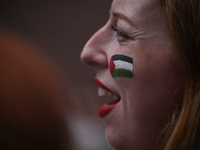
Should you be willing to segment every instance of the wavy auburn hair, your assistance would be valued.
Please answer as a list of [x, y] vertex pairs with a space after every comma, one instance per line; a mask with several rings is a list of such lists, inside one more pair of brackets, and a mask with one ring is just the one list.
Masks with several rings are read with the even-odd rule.
[[184, 96], [183, 105], [179, 116], [175, 123], [175, 126], [164, 150], [195, 150], [200, 149], [200, 13], [199, 8], [200, 0], [159, 0], [161, 7], [165, 9], [165, 16], [167, 27], [173, 43], [177, 51], [178, 56], [181, 58], [181, 61], [184, 65], [186, 72], [185, 94]]

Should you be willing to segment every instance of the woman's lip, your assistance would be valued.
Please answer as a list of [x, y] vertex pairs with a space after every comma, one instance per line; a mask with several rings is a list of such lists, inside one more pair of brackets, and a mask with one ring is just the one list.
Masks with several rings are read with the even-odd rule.
[[115, 93], [107, 87], [101, 82], [96, 78], [94, 79], [94, 83], [100, 87], [109, 91], [113, 93]]
[[111, 102], [104, 104], [99, 108], [99, 116], [102, 118], [106, 116], [117, 104], [120, 100], [120, 97], [115, 97], [115, 99]]
[[[113, 101], [102, 105], [99, 109], [99, 116], [102, 118], [106, 116], [115, 106], [120, 100], [121, 98], [117, 93]], [[107, 87], [101, 82], [96, 78], [94, 80], [95, 84], [102, 88], [107, 90], [113, 93], [115, 93]]]
[[117, 103], [112, 103], [114, 104], [108, 104], [110, 105], [106, 104], [102, 105], [99, 109], [99, 116], [102, 118], [106, 116], [115, 106]]

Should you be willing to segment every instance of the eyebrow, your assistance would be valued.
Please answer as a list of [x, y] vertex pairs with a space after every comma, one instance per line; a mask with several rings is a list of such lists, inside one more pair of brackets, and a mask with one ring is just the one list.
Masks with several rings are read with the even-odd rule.
[[118, 13], [114, 12], [112, 13], [114, 17], [119, 18], [126, 21], [127, 22], [133, 26], [138, 27], [136, 24], [131, 21], [128, 17], [121, 13]]

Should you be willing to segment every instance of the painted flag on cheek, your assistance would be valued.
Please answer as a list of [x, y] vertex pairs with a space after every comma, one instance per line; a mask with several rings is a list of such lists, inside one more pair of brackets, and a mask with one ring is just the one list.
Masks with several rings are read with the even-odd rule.
[[110, 64], [109, 65], [111, 74], [113, 78], [116, 77], [120, 77], [133, 78], [134, 74], [133, 76], [133, 59], [130, 57], [124, 55], [116, 54], [117, 55], [113, 55], [110, 60]]

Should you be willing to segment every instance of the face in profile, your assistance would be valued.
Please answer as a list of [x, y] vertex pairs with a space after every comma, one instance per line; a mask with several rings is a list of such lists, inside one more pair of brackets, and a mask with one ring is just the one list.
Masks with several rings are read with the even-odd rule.
[[110, 10], [110, 17], [107, 23], [100, 30], [95, 33], [87, 43], [82, 51], [81, 58], [83, 62], [97, 70], [95, 82], [99, 87], [99, 96], [114, 95], [113, 100], [103, 105], [99, 110], [99, 114], [106, 125], [106, 136], [109, 143], [116, 149], [138, 149], [142, 150], [159, 149], [160, 145], [157, 143], [159, 134], [169, 122], [173, 112], [181, 103], [183, 94], [182, 89], [183, 84], [182, 74], [182, 70], [177, 63], [176, 59], [178, 59], [166, 28], [166, 24], [164, 20], [164, 14], [157, 0], [114, 0]]

